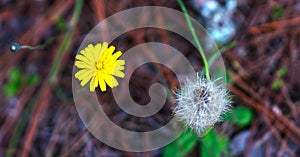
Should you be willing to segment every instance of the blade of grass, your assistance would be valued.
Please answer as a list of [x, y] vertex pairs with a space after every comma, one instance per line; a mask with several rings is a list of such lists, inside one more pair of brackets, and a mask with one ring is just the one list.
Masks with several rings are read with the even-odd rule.
[[64, 55], [70, 46], [71, 39], [73, 35], [73, 31], [76, 25], [77, 24], [81, 14], [83, 2], [83, 0], [76, 0], [75, 8], [73, 13], [72, 18], [70, 22], [70, 26], [66, 33], [66, 34], [57, 54], [54, 60], [53, 65], [51, 68], [49, 77], [48, 81], [49, 81], [51, 85], [56, 84], [56, 77], [60, 69], [61, 61]]
[[210, 81], [210, 75], [208, 63], [201, 45], [199, 40], [196, 35], [195, 30], [191, 22], [190, 17], [188, 14], [187, 10], [183, 2], [181, 1], [183, 0], [177, 0], [178, 3], [180, 7], [183, 12], [189, 28], [192, 34], [193, 38], [194, 39], [197, 46], [199, 52], [202, 58], [204, 65], [206, 77], [207, 80]]
[[6, 157], [12, 157], [17, 155], [15, 153], [14, 155], [18, 143], [21, 136], [22, 132], [25, 128], [26, 124], [28, 121], [31, 114], [32, 113], [36, 103], [36, 98], [33, 98], [29, 103], [29, 104], [24, 111], [24, 112], [21, 117], [18, 123], [16, 128], [14, 130], [13, 135], [11, 139], [9, 144], [8, 149], [6, 152]]

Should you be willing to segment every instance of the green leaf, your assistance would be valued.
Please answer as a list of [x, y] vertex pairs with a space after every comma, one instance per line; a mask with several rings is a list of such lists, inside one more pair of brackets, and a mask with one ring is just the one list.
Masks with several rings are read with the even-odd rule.
[[277, 71], [279, 72], [277, 72], [279, 77], [283, 77], [287, 74], [288, 70], [287, 66], [284, 66]]
[[27, 79], [26, 83], [28, 86], [32, 86], [38, 84], [40, 81], [40, 76], [37, 74], [30, 74]]
[[242, 127], [249, 125], [252, 122], [253, 118], [253, 114], [251, 110], [249, 109], [251, 108], [243, 107], [237, 107], [233, 109], [232, 114], [230, 118], [230, 119], [233, 123]]
[[200, 151], [202, 157], [219, 157], [223, 154], [228, 154], [229, 152], [229, 139], [227, 136], [219, 134], [216, 134], [215, 130], [212, 130], [201, 140]]
[[218, 142], [216, 134], [214, 130], [211, 130], [201, 141], [201, 148], [200, 146], [201, 156], [204, 157], [218, 157], [220, 153], [219, 146], [218, 147]]
[[64, 30], [66, 28], [67, 24], [65, 20], [61, 17], [59, 17], [56, 22], [55, 25], [59, 30]]
[[275, 5], [275, 6], [272, 11], [273, 12], [273, 16], [277, 19], [281, 19], [282, 18], [284, 14], [284, 10], [282, 6], [280, 5]]
[[177, 143], [180, 148], [181, 151], [185, 154], [191, 151], [195, 146], [197, 142], [198, 137], [193, 131], [189, 130], [186, 131], [179, 137], [177, 141], [178, 141]]
[[197, 141], [199, 137], [194, 132], [189, 129], [188, 130], [184, 132], [181, 136], [176, 139], [176, 140], [165, 147], [163, 153], [163, 157], [183, 157], [189, 153], [189, 152], [193, 150], [193, 149], [197, 143]]
[[284, 82], [280, 79], [275, 80], [272, 84], [272, 89], [274, 90], [278, 90], [281, 86], [283, 83]]
[[184, 157], [180, 151], [176, 143], [176, 141], [175, 141], [171, 143], [166, 146], [163, 151], [163, 157]]
[[232, 113], [230, 110], [229, 112], [225, 112], [227, 113], [221, 115], [221, 119], [224, 121], [232, 121]]
[[232, 81], [231, 76], [228, 70], [226, 70], [226, 84], [231, 84]]
[[8, 73], [8, 83], [5, 85], [4, 86], [3, 90], [5, 95], [10, 97], [16, 95], [16, 94], [19, 90], [21, 86], [22, 74], [20, 69], [16, 67], [12, 67]]
[[229, 146], [230, 142], [229, 138], [228, 137], [228, 136], [220, 134], [218, 136], [219, 149], [221, 150], [221, 153], [228, 154], [229, 154], [230, 150]]

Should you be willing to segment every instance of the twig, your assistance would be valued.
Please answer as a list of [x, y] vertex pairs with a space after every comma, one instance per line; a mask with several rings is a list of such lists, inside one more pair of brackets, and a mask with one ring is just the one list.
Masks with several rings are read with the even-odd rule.
[[254, 34], [265, 33], [277, 30], [289, 27], [295, 27], [300, 25], [300, 17], [296, 17], [294, 18], [281, 20], [263, 24], [258, 26], [253, 26], [249, 28], [249, 32], [250, 34]]
[[60, 48], [57, 55], [55, 55], [55, 60], [54, 60], [50, 71], [49, 78], [49, 79], [44, 81], [42, 88], [42, 92], [40, 96], [40, 100], [35, 110], [33, 118], [27, 131], [25, 135], [25, 141], [23, 149], [21, 153], [22, 157], [27, 157], [30, 150], [31, 145], [35, 135], [41, 118], [45, 111], [48, 107], [49, 103], [49, 101], [52, 95], [51, 90], [52, 92], [52, 85], [54, 85], [56, 80], [55, 79], [59, 71], [61, 61], [68, 48], [71, 43], [71, 39], [73, 32], [73, 30], [76, 25], [80, 15], [81, 11], [82, 4], [82, 0], [77, 0], [72, 18], [69, 24], [70, 24], [70, 28], [67, 32], [64, 40], [60, 47]]
[[21, 152], [21, 157], [27, 157], [29, 152], [30, 151], [32, 142], [35, 136], [38, 129], [37, 129], [42, 116], [44, 113], [49, 104], [49, 98], [52, 96], [51, 91], [52, 91], [51, 88], [50, 84], [48, 82], [44, 82], [44, 83], [41, 90], [42, 92], [40, 95], [40, 99], [37, 105], [33, 114], [35, 116], [33, 116], [31, 121], [29, 124], [30, 128], [29, 126], [28, 129], [25, 135], [25, 138], [23, 146], [24, 146]]

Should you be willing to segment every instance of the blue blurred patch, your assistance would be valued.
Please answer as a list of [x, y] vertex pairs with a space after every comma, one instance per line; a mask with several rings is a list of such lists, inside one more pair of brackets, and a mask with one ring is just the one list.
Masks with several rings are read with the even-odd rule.
[[235, 0], [225, 0], [224, 5], [221, 5], [218, 1], [214, 0], [202, 1], [196, 0], [192, 0], [192, 4], [199, 13], [203, 19], [204, 21], [205, 26], [212, 39], [219, 43], [224, 44], [230, 41], [231, 38], [235, 35], [236, 31], [236, 27], [233, 20], [232, 19], [232, 15], [237, 6], [237, 1]]

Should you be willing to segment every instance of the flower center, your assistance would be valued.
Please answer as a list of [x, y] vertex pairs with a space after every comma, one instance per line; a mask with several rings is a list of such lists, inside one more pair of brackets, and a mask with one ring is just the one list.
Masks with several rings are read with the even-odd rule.
[[202, 87], [199, 89], [197, 89], [193, 91], [194, 95], [195, 95], [194, 97], [194, 101], [197, 102], [201, 102], [201, 104], [206, 105], [210, 104], [211, 100], [211, 93], [208, 91], [207, 91], [206, 87]]
[[96, 69], [98, 70], [102, 70], [103, 68], [103, 63], [102, 62], [98, 62], [96, 65]]

